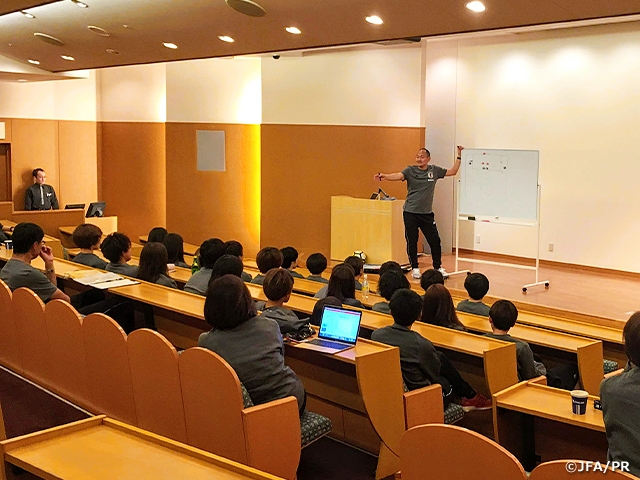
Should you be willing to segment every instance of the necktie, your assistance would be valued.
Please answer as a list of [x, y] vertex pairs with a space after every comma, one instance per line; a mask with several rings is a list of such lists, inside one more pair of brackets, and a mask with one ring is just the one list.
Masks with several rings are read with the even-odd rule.
[[44, 195], [43, 186], [41, 185], [40, 184], [41, 201], [41, 205], [44, 205]]

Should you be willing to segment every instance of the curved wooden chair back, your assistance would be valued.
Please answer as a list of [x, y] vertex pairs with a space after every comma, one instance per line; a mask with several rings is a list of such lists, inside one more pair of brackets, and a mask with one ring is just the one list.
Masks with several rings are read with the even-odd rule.
[[240, 383], [236, 374], [224, 360], [212, 351], [198, 347], [188, 349], [181, 354], [178, 361], [188, 441], [190, 445], [238, 462], [246, 464], [247, 460], [242, 418], [243, 402]]
[[402, 480], [423, 480], [427, 474], [429, 478], [472, 478], [476, 480], [526, 480], [525, 470], [514, 456], [498, 444], [475, 432], [457, 426], [432, 424], [411, 428], [403, 435], [400, 448]]
[[93, 405], [92, 411], [105, 414], [112, 418], [131, 425], [137, 425], [136, 410], [127, 347], [127, 337], [123, 330], [116, 322], [106, 315], [99, 313], [94, 313], [84, 318], [82, 328], [88, 374], [88, 383], [91, 401]]
[[6, 433], [2, 408], [1, 403], [0, 406], [0, 441], [2, 441], [6, 439]]
[[91, 409], [91, 404], [88, 383], [88, 374], [82, 330], [82, 319], [75, 309], [68, 303], [62, 300], [53, 300], [45, 305], [45, 318], [51, 353], [51, 368], [54, 382], [58, 392], [62, 397], [84, 408]]
[[[574, 480], [577, 478], [581, 480], [630, 480], [638, 478], [628, 473], [622, 472], [618, 466], [615, 471], [609, 466], [606, 473], [601, 470], [593, 471], [594, 464], [591, 464], [590, 471], [583, 471], [577, 472], [578, 469], [582, 469], [585, 462], [576, 460], [558, 460], [548, 462], [541, 464], [532, 471], [529, 478], [531, 480]], [[603, 469], [606, 464], [602, 464]]]
[[13, 307], [16, 329], [18, 336], [18, 345], [22, 359], [24, 376], [32, 380], [39, 385], [52, 391], [57, 392], [52, 376], [51, 355], [50, 344], [47, 331], [44, 310], [44, 304], [34, 292], [26, 288], [19, 288], [13, 292]]
[[0, 364], [8, 368], [13, 371], [21, 374], [23, 369], [21, 360], [14, 314], [14, 310], [12, 302], [12, 292], [4, 282], [0, 280]]
[[138, 427], [183, 443], [187, 443], [187, 437], [178, 364], [178, 356], [174, 347], [161, 335], [154, 331], [146, 329], [140, 329], [131, 333], [127, 339], [127, 345]]

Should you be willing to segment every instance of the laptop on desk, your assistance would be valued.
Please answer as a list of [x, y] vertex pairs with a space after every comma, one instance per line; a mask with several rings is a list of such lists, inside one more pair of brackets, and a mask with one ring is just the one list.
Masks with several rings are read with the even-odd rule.
[[355, 346], [357, 339], [362, 315], [362, 311], [344, 309], [339, 307], [329, 305], [325, 305], [323, 309], [320, 328], [318, 334], [318, 338], [297, 344], [298, 347], [310, 349], [328, 353], [337, 353]]

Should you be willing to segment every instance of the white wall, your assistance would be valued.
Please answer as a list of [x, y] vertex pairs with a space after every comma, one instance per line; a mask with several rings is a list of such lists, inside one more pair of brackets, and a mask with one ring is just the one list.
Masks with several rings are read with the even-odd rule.
[[261, 76], [261, 58], [237, 58], [233, 59], [211, 59], [166, 63], [166, 84], [167, 122], [237, 123], [242, 124], [260, 124], [262, 119]]
[[87, 71], [88, 78], [20, 83], [16, 82], [0, 82], [0, 117], [14, 118], [91, 121], [96, 121], [97, 92], [95, 71]]
[[166, 122], [166, 64], [152, 64], [109, 68], [97, 71], [99, 98], [97, 117], [99, 121], [122, 122]]
[[[542, 187], [541, 224], [542, 259], [640, 272], [640, 251], [635, 240], [640, 236], [640, 223], [636, 219], [640, 196], [640, 151], [638, 145], [640, 118], [640, 34], [637, 24], [603, 26], [505, 37], [478, 42], [460, 41], [457, 54], [456, 140], [468, 147], [526, 149], [540, 150], [540, 179]], [[464, 238], [465, 245], [473, 245], [479, 250], [531, 256], [533, 245], [522, 228], [476, 224], [472, 230], [481, 234], [481, 245], [473, 243], [473, 238]], [[554, 253], [548, 252], [548, 243], [554, 243]]]
[[421, 126], [421, 50], [418, 46], [408, 47], [380, 47], [374, 50], [360, 50], [341, 52], [321, 52], [299, 57], [282, 56], [279, 60], [264, 57], [262, 64], [263, 123], [296, 124], [402, 126], [417, 127]]

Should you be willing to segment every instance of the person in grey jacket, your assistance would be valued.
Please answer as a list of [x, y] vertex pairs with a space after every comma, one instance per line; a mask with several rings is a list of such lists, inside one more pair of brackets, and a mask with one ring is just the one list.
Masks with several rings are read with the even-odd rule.
[[623, 332], [625, 351], [629, 361], [623, 373], [603, 380], [600, 387], [600, 392], [605, 428], [609, 447], [608, 452], [608, 461], [628, 462], [628, 472], [640, 478], [640, 331], [640, 312], [635, 312], [626, 323]]
[[138, 279], [172, 288], [177, 288], [177, 284], [168, 274], [167, 262], [168, 254], [166, 248], [162, 243], [156, 242], [147, 242], [141, 251], [137, 277]]
[[105, 268], [107, 271], [127, 276], [136, 277], [138, 273], [138, 267], [126, 263], [132, 258], [131, 251], [131, 241], [127, 235], [119, 232], [114, 232], [106, 237], [103, 241], [100, 246], [103, 256], [110, 261]]
[[243, 281], [234, 275], [226, 275], [213, 281], [206, 296], [204, 311], [205, 320], [212, 326], [211, 330], [200, 335], [198, 345], [214, 352], [219, 355], [233, 368], [256, 405], [291, 396], [297, 399], [299, 410], [302, 415], [306, 404], [306, 394], [302, 383], [296, 375], [284, 362], [284, 349], [280, 329], [274, 320], [258, 317], [253, 300]]
[[278, 321], [298, 321], [299, 319], [295, 313], [283, 305], [290, 300], [294, 282], [293, 277], [289, 270], [284, 268], [273, 268], [266, 274], [263, 285], [263, 291], [268, 300], [256, 302], [256, 308], [263, 313], [260, 316]]

